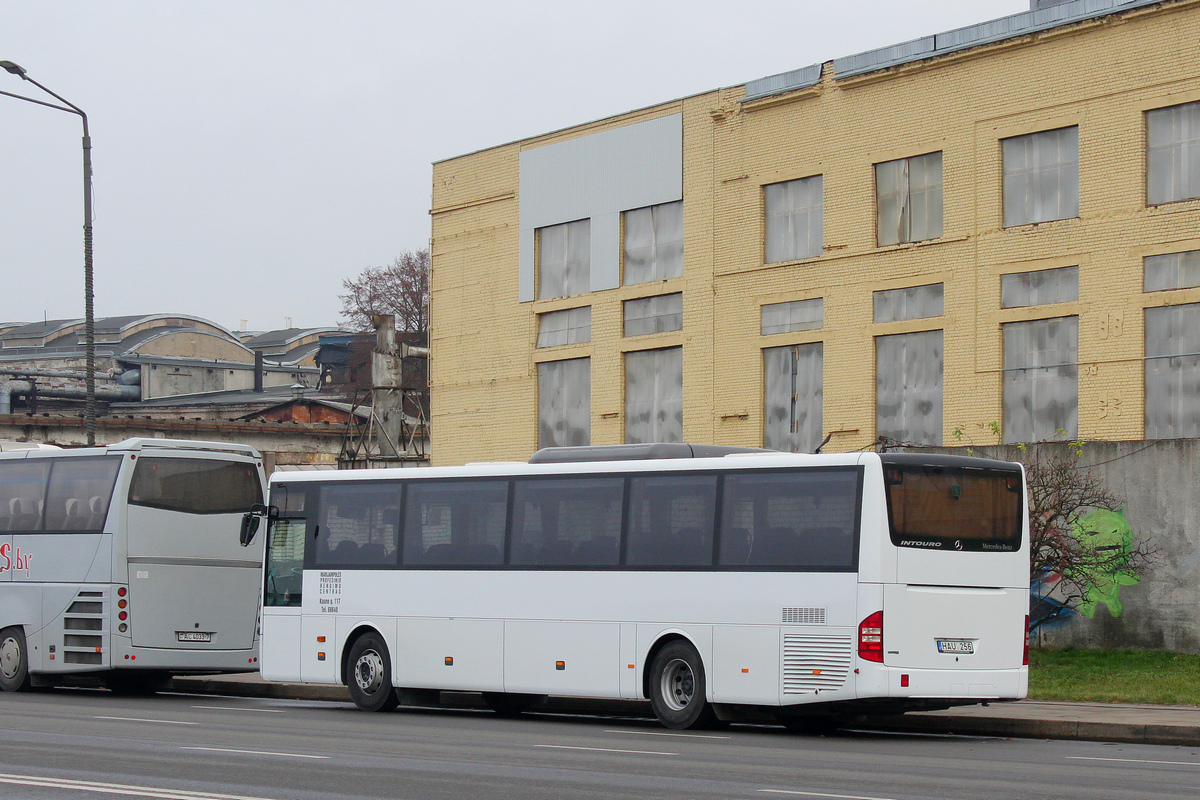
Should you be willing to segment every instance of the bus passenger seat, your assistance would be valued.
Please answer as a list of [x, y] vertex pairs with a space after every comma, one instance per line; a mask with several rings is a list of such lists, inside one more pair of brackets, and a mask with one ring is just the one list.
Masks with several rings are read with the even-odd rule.
[[580, 542], [575, 549], [574, 560], [576, 564], [589, 566], [598, 565], [616, 565], [619, 561], [619, 543], [615, 537], [602, 536]]
[[346, 539], [338, 543], [331, 554], [331, 562], [336, 563], [346, 564], [356, 562], [359, 558], [359, 545], [352, 540]]
[[77, 498], [68, 498], [65, 502], [64, 512], [65, 512], [63, 523], [61, 527], [65, 530], [83, 530], [87, 528], [89, 514], [85, 507], [84, 501]]
[[749, 529], [742, 527], [735, 527], [725, 530], [722, 534], [722, 542], [720, 563], [724, 565], [744, 565], [747, 561], [751, 547], [751, 539]]
[[107, 508], [106, 499], [101, 496], [92, 496], [89, 501], [89, 519], [87, 525], [88, 529], [100, 529], [103, 527], [107, 513]]
[[800, 547], [800, 541], [797, 534], [793, 529], [785, 527], [771, 527], [766, 529], [755, 539], [751, 553], [749, 563], [756, 565], [793, 564], [798, 558]]
[[383, 564], [388, 562], [387, 555], [387, 550], [384, 544], [377, 542], [372, 542], [362, 546], [357, 559], [359, 563], [372, 564]]

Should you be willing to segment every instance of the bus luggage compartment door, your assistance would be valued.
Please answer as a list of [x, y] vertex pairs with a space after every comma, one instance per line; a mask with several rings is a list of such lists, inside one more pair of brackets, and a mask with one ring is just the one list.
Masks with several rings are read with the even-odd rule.
[[1025, 619], [1028, 607], [1027, 589], [897, 585], [884, 586], [883, 625], [884, 662], [886, 666], [913, 669], [994, 670], [1019, 668], [1022, 664]]
[[252, 648], [257, 612], [260, 569], [252, 565], [220, 565], [214, 562], [188, 564], [175, 560], [129, 559], [129, 623], [133, 646], [140, 647], [212, 650], [246, 650]]

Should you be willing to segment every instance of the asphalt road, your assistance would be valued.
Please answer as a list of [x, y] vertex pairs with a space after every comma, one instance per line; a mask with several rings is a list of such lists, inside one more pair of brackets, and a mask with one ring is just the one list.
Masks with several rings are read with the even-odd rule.
[[1200, 748], [846, 731], [830, 736], [793, 735], [777, 727], [735, 726], [722, 732], [670, 732], [647, 720], [542, 714], [509, 721], [475, 710], [408, 710], [371, 716], [339, 703], [174, 694], [124, 699], [99, 690], [59, 690], [40, 694], [0, 695], [0, 798], [88, 800], [119, 797], [327, 800], [341, 798], [474, 799], [689, 798], [860, 800], [1082, 798], [1090, 800], [1200, 797]]

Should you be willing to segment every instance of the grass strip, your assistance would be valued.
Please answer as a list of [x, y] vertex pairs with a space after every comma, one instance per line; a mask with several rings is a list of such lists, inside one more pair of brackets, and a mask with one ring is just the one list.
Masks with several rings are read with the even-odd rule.
[[1164, 652], [1088, 650], [1071, 648], [1041, 648], [1030, 650], [1030, 699], [1082, 702], [1189, 705], [1200, 706], [1200, 655]]

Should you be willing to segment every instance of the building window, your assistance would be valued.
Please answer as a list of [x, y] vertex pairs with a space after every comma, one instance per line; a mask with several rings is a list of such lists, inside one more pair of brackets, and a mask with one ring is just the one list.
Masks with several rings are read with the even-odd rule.
[[683, 222], [682, 201], [678, 201], [624, 212], [624, 283], [635, 284], [678, 277], [683, 275]]
[[1151, 205], [1200, 197], [1200, 101], [1147, 111], [1147, 203]]
[[589, 342], [591, 333], [591, 306], [582, 307], [538, 314], [539, 329], [536, 347], [540, 348]]
[[936, 152], [924, 155], [875, 164], [877, 199], [877, 238], [880, 246], [938, 238], [943, 235], [942, 152]]
[[943, 330], [876, 337], [876, 435], [897, 442], [930, 445], [942, 445], [942, 426]]
[[1145, 309], [1145, 389], [1146, 437], [1152, 439], [1200, 437], [1200, 304], [1195, 303], [1176, 306]]
[[820, 329], [823, 325], [823, 297], [814, 299], [762, 305], [761, 310], [761, 335], [770, 335], [780, 333]]
[[1078, 266], [1067, 267], [1001, 275], [1001, 308], [1015, 308], [1075, 301], [1079, 299]]
[[581, 446], [590, 444], [590, 360], [585, 358], [538, 363], [538, 395], [539, 447], [562, 446]]
[[1003, 210], [1005, 227], [1077, 217], [1079, 212], [1079, 182], [1078, 127], [1065, 128], [1009, 138], [1002, 141], [1003, 167]]
[[1071, 439], [1077, 436], [1078, 378], [1078, 317], [1063, 317], [1004, 324], [1003, 433], [1005, 443]]
[[820, 255], [823, 248], [823, 177], [819, 175], [806, 178], [763, 186], [766, 223], [765, 259], [768, 264], [802, 259]]
[[1200, 250], [1152, 256], [1144, 258], [1144, 291], [1149, 292], [1196, 287], [1200, 286]]
[[682, 347], [625, 353], [625, 443], [683, 442]]
[[537, 259], [538, 299], [563, 297], [590, 291], [590, 219], [576, 221], [537, 229]]
[[682, 292], [671, 294], [624, 301], [624, 336], [628, 337], [648, 334], [681, 330], [683, 326], [683, 313]]
[[823, 362], [823, 343], [816, 343], [764, 349], [764, 448], [792, 452], [814, 452], [822, 440]]
[[944, 314], [944, 284], [938, 283], [891, 290], [873, 292], [874, 312], [874, 322], [878, 324], [915, 319], [939, 317]]

